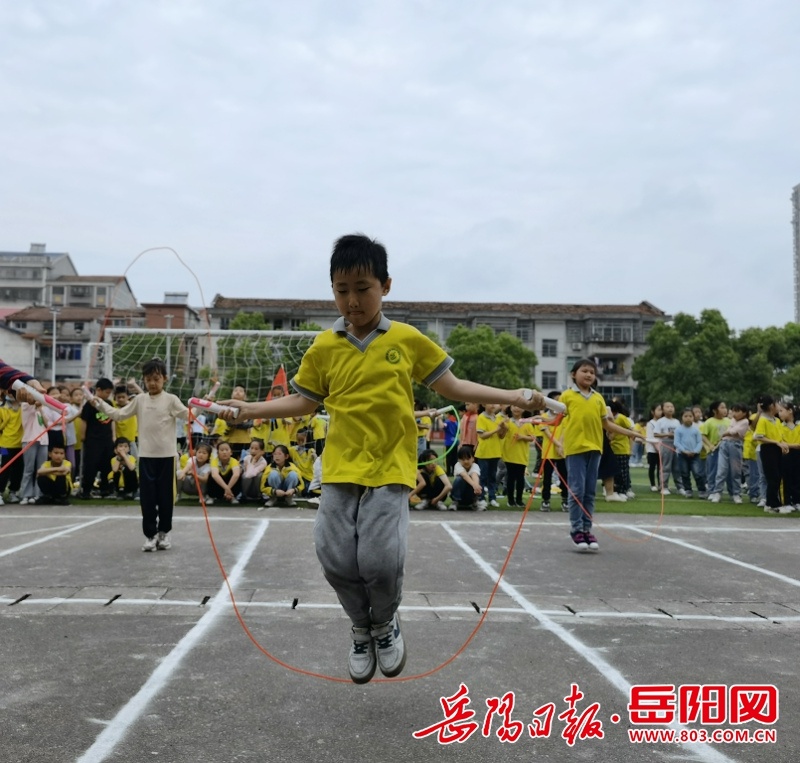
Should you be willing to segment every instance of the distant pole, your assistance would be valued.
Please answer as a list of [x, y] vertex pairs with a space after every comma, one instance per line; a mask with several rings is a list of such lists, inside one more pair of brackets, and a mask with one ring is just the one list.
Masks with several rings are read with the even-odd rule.
[[55, 386], [56, 382], [56, 341], [57, 325], [56, 318], [59, 313], [59, 309], [55, 307], [51, 307], [51, 311], [53, 319], [52, 326], [52, 358], [51, 362], [52, 368], [52, 379], [51, 386]]
[[[166, 363], [167, 375], [166, 384], [169, 385], [171, 378], [171, 336], [167, 333], [166, 340]], [[165, 317], [167, 330], [171, 330], [172, 326], [172, 320], [175, 316], [171, 314], [168, 314], [163, 317]]]

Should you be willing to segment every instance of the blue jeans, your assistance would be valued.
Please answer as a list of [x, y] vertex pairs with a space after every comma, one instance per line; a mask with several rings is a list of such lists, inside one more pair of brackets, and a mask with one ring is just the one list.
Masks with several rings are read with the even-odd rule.
[[719, 447], [717, 449], [707, 454], [705, 461], [705, 478], [708, 486], [714, 486], [716, 483], [718, 469]]
[[450, 496], [453, 501], [457, 504], [474, 504], [481, 496], [475, 494], [473, 487], [462, 477], [460, 475], [454, 479]]
[[297, 472], [289, 472], [285, 478], [282, 478], [280, 473], [274, 469], [267, 476], [267, 484], [273, 490], [280, 489], [286, 491], [293, 489], [296, 489], [299, 483], [299, 478]]
[[568, 505], [571, 532], [589, 532], [592, 527], [592, 519], [594, 511], [598, 472], [601, 455], [601, 451], [591, 451], [578, 454], [566, 456], [568, 486], [569, 490]]
[[722, 494], [727, 480], [729, 492], [733, 496], [739, 496], [741, 492], [742, 454], [743, 447], [741, 441], [726, 438], [722, 440], [718, 448], [719, 455], [716, 473], [716, 478], [712, 492]]
[[497, 469], [500, 458], [482, 458], [477, 460], [478, 465], [481, 473], [480, 478], [481, 484], [484, 488], [485, 493], [488, 492], [488, 501], [495, 500], [496, 496], [497, 482]]
[[751, 500], [759, 501], [761, 497], [761, 472], [757, 454], [755, 459], [747, 459], [748, 471], [747, 481], [748, 485], [748, 495]]
[[692, 491], [692, 486], [690, 474], [694, 476], [698, 491], [702, 493], [706, 492], [706, 471], [699, 454], [689, 457], [680, 452], [677, 456], [678, 466], [682, 484], [684, 490], [689, 493]]

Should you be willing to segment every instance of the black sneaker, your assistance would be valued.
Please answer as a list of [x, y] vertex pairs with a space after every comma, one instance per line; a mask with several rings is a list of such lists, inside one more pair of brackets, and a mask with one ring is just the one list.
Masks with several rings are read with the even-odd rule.
[[543, 501], [540, 507], [540, 511], [543, 512], [550, 512], [551, 509], [550, 504], [548, 501]]
[[356, 684], [363, 684], [369, 682], [374, 675], [377, 664], [375, 650], [375, 644], [369, 628], [359, 628], [352, 626], [352, 645], [349, 655], [348, 664], [350, 677]]
[[400, 621], [397, 611], [391, 621], [382, 624], [374, 625], [371, 630], [371, 635], [375, 642], [377, 649], [377, 660], [382, 673], [388, 677], [394, 677], [402, 673], [406, 660], [406, 653], [403, 638], [400, 629]]
[[595, 536], [590, 532], [586, 532], [588, 533], [584, 533], [584, 539], [587, 544], [588, 549], [593, 550], [599, 550], [599, 545]]
[[573, 543], [577, 550], [583, 551], [588, 550], [589, 546], [585, 535], [582, 531], [570, 532]]

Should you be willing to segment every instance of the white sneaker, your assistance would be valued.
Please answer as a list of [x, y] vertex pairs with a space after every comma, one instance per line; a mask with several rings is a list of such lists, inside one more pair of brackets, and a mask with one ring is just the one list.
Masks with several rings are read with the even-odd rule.
[[686, 491], [682, 488], [680, 488], [677, 490], [677, 494], [681, 496], [685, 496]]
[[20, 501], [20, 505], [27, 505], [30, 503], [34, 503], [34, 500], [26, 497], [22, 497]]
[[628, 490], [625, 494], [625, 496], [629, 499], [633, 499], [637, 496], [633, 490]]
[[423, 500], [415, 504], [412, 505], [412, 508], [419, 511], [427, 509], [429, 505], [429, 503], [427, 500]]
[[665, 488], [661, 490], [661, 495], [666, 496], [671, 494], [670, 490], [667, 488]]
[[20, 503], [20, 498], [19, 493], [11, 491], [8, 495], [8, 503], [13, 504]]
[[147, 552], [153, 552], [157, 550], [157, 537], [147, 538], [145, 542], [142, 547], [142, 551]]
[[391, 621], [373, 626], [370, 633], [376, 647], [378, 664], [382, 673], [388, 677], [395, 677], [401, 673], [406, 661], [406, 652], [403, 638], [401, 633], [399, 616], [397, 611]]
[[623, 495], [622, 495], [615, 492], [610, 494], [604, 494], [604, 497], [607, 502], [626, 502], [627, 498]]
[[732, 498], [733, 503], [739, 505], [743, 504], [742, 503], [742, 499], [740, 495], [734, 495]]
[[793, 506], [789, 505], [783, 505], [777, 509], [777, 512], [783, 514], [787, 514], [792, 513], [793, 509], [794, 510]]
[[481, 499], [476, 502], [476, 510], [479, 511], [484, 511], [488, 508], [487, 507], [486, 501]]
[[315, 505], [319, 505], [320, 503], [320, 498], [318, 497], [311, 497], [313, 498], [309, 498], [307, 502], [310, 504]]
[[758, 501], [757, 507], [762, 508], [766, 508], [766, 500], [764, 499], [762, 499]]
[[712, 493], [708, 496], [708, 500], [713, 503], [719, 503], [720, 501], [721, 495], [718, 493]]
[[369, 628], [357, 628], [352, 625], [352, 644], [348, 660], [348, 665], [350, 676], [354, 683], [361, 684], [369, 682], [374, 675], [377, 663], [375, 651], [375, 644]]
[[651, 492], [658, 492], [659, 490], [660, 489], [656, 486], [651, 486], [650, 489]]
[[5, 502], [4, 501], [1, 495], [0, 496], [0, 506], [4, 505]]
[[167, 550], [171, 548], [171, 543], [170, 534], [168, 533], [159, 532], [156, 537], [156, 541], [157, 549], [162, 550]]
[[489, 502], [489, 506], [496, 508], [499, 508], [500, 504], [497, 502], [498, 501], [494, 499]]

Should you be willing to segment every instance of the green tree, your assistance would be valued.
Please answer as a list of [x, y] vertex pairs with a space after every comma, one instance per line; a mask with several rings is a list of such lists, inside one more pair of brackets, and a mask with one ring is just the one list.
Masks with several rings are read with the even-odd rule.
[[454, 360], [453, 371], [457, 376], [480, 383], [503, 388], [532, 387], [533, 371], [537, 363], [537, 358], [534, 352], [524, 346], [520, 340], [505, 332], [497, 334], [488, 326], [480, 326], [472, 330], [459, 326], [452, 331], [447, 341], [447, 349]]
[[706, 406], [714, 399], [737, 400], [743, 394], [744, 380], [734, 342], [734, 335], [727, 322], [718, 310], [703, 310], [699, 319], [684, 313], [676, 314], [672, 324], [657, 323], [648, 336], [648, 350], [634, 362], [632, 372], [633, 378], [638, 382], [640, 399], [650, 405], [667, 400], [673, 401], [678, 409], [696, 403]]

